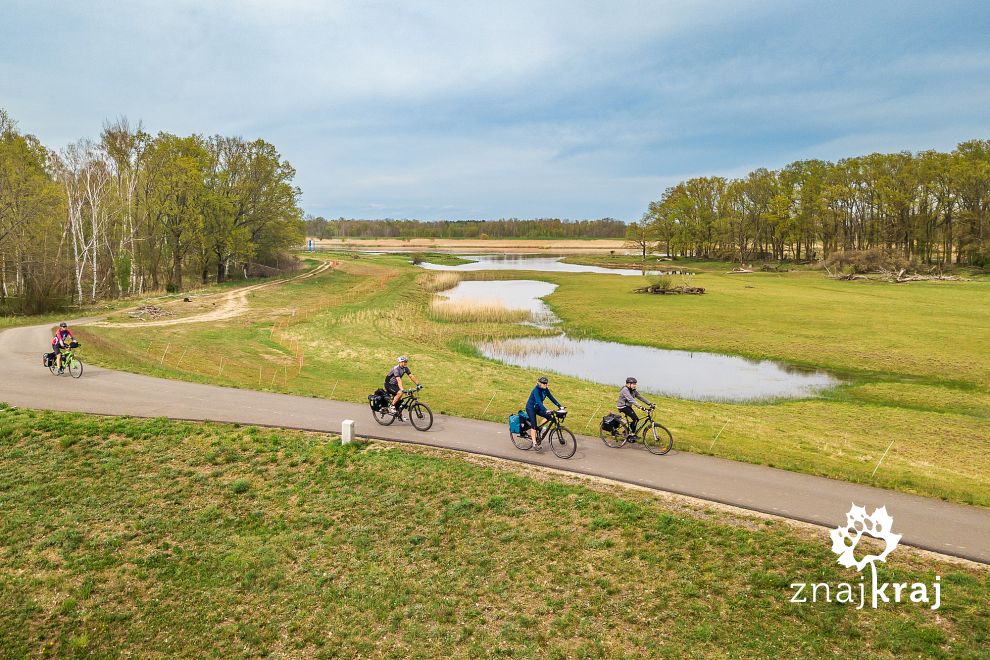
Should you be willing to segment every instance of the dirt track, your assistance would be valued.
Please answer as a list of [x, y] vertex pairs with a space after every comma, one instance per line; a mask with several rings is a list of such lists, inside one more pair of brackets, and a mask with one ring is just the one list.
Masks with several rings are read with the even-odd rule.
[[334, 267], [336, 262], [328, 261], [303, 274], [291, 278], [261, 283], [240, 288], [220, 294], [215, 294], [217, 301], [217, 308], [206, 312], [181, 318], [147, 321], [121, 322], [95, 322], [91, 325], [118, 328], [157, 327], [226, 320], [240, 315], [246, 312], [248, 308], [248, 294], [255, 291], [284, 284], [290, 282], [313, 277]]

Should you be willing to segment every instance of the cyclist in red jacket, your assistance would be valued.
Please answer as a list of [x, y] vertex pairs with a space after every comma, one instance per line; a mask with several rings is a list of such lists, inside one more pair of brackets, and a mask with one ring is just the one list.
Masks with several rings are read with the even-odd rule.
[[62, 359], [62, 350], [70, 347], [70, 342], [74, 341], [74, 337], [68, 328], [66, 322], [61, 322], [52, 341], [52, 351], [55, 352], [59, 374], [63, 372]]

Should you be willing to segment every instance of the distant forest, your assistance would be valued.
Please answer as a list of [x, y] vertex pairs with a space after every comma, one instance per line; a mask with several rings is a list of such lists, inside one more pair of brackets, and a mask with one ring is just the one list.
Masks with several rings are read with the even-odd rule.
[[951, 152], [930, 151], [864, 155], [833, 162], [818, 160], [797, 161], [777, 170], [760, 168], [737, 180], [714, 176], [691, 178], [667, 189], [658, 200], [651, 203], [640, 221], [628, 224], [611, 218], [570, 222], [558, 219], [473, 221], [359, 220], [312, 218], [306, 220], [307, 235], [322, 238], [625, 238], [636, 252], [736, 260], [818, 260], [844, 250], [878, 250], [924, 264], [990, 266], [990, 140], [973, 140], [961, 143]]
[[327, 219], [320, 217], [308, 217], [305, 221], [307, 236], [324, 239], [339, 238], [408, 238], [533, 239], [623, 239], [628, 228], [625, 222], [611, 218], [575, 221], [556, 219], [517, 220], [519, 219], [439, 221], [392, 220]]

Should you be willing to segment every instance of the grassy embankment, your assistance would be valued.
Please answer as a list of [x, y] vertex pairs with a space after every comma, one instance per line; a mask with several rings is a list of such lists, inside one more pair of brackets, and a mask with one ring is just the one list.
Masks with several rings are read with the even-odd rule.
[[[665, 347], [720, 351], [837, 370], [849, 383], [821, 399], [745, 404], [705, 403], [661, 398], [661, 418], [673, 429], [677, 448], [979, 505], [990, 506], [990, 458], [985, 450], [990, 430], [990, 335], [990, 282], [918, 283], [904, 286], [827, 280], [815, 272], [737, 276], [703, 272], [691, 279], [710, 292], [703, 296], [646, 296], [629, 293], [639, 279], [591, 274], [491, 272], [463, 274], [467, 277], [544, 279], [560, 285], [548, 300], [569, 333]], [[104, 364], [166, 376], [364, 402], [399, 353], [410, 354], [414, 371], [428, 385], [423, 397], [439, 412], [500, 420], [522, 405], [536, 373], [484, 360], [471, 346], [473, 341], [535, 332], [512, 324], [485, 322], [444, 322], [429, 313], [432, 294], [423, 281], [435, 277], [409, 265], [405, 256], [348, 257], [334, 273], [250, 295], [251, 313], [214, 327], [203, 324], [151, 329], [86, 329], [88, 357]], [[574, 431], [594, 432], [596, 421], [613, 402], [613, 389], [560, 375], [553, 379], [553, 389], [571, 409]], [[717, 443], [712, 440], [728, 421]]]
[[340, 445], [330, 436], [232, 426], [0, 409], [0, 656], [230, 656], [285, 655], [421, 657], [538, 656], [542, 657], [751, 656], [981, 657], [990, 642], [990, 575], [985, 568], [946, 563], [902, 547], [878, 568], [880, 580], [930, 583], [940, 574], [943, 606], [937, 612], [911, 602], [858, 611], [852, 605], [790, 603], [792, 581], [856, 582], [856, 573], [837, 566], [825, 531], [724, 511], [663, 496], [556, 477], [503, 462], [487, 463], [429, 450], [379, 445]]

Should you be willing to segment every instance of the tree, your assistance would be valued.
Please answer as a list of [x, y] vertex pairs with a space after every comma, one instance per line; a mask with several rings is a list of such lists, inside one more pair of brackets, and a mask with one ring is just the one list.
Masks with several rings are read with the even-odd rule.
[[648, 253], [652, 248], [654, 241], [654, 230], [649, 221], [649, 216], [647, 213], [641, 221], [630, 223], [627, 229], [625, 237], [625, 243], [626, 247], [640, 251], [643, 259], [645, 261]]
[[203, 236], [203, 206], [206, 196], [205, 180], [210, 161], [208, 152], [201, 138], [197, 136], [182, 138], [161, 132], [150, 145], [148, 151], [148, 180], [146, 201], [148, 215], [154, 227], [161, 235], [163, 244], [170, 254], [172, 266], [168, 273], [168, 289], [181, 290], [183, 283], [183, 271], [185, 258]]

